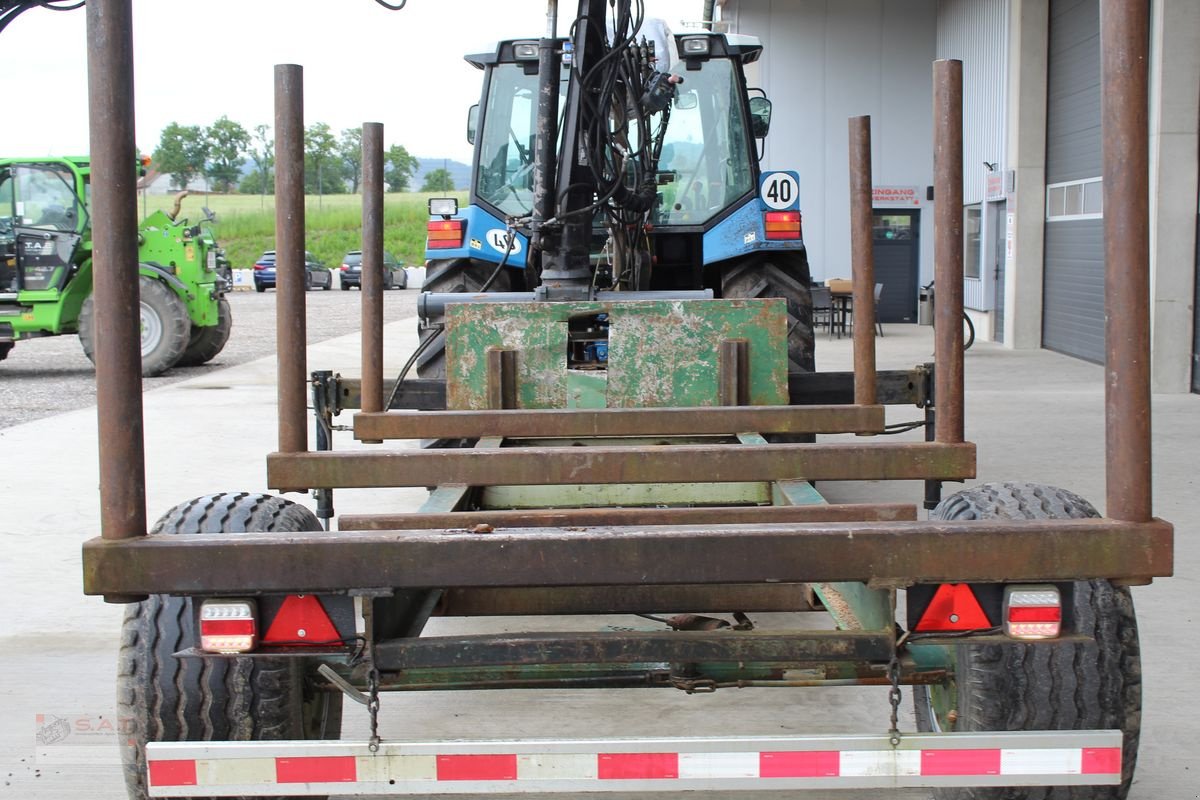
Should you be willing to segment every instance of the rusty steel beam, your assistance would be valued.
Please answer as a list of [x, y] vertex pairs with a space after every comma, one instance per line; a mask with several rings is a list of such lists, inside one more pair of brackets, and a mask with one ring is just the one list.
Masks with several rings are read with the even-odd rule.
[[909, 504], [850, 504], [838, 505], [814, 504], [791, 506], [683, 507], [673, 508], [584, 508], [535, 510], [483, 510], [443, 513], [410, 513], [363, 515], [342, 515], [339, 519], [340, 530], [399, 530], [473, 528], [480, 524], [495, 528], [556, 527], [631, 525], [739, 524], [780, 522], [910, 521], [916, 519], [916, 506]]
[[308, 448], [306, 407], [308, 378], [306, 369], [305, 224], [303, 89], [303, 69], [297, 65], [275, 65], [276, 228], [275, 232], [278, 431], [278, 447], [281, 452], [304, 452]]
[[268, 486], [282, 489], [319, 488], [376, 488], [462, 484], [474, 486], [642, 483], [736, 482], [793, 479], [820, 480], [962, 480], [975, 476], [975, 444], [952, 444], [922, 443], [867, 444], [669, 445], [649, 447], [616, 447], [608, 446], [503, 448], [489, 450], [443, 449], [367, 452], [272, 453], [267, 456]]
[[364, 411], [381, 412], [384, 408], [383, 381], [383, 301], [384, 279], [383, 270], [384, 206], [383, 124], [369, 122], [362, 125], [362, 247], [360, 279], [362, 326], [361, 335], [362, 401]]
[[444, 592], [434, 613], [438, 616], [502, 616], [661, 613], [704, 610], [710, 612], [796, 612], [813, 610], [811, 590], [804, 584], [759, 584], [663, 586], [492, 588], [451, 589]]
[[396, 588], [830, 582], [858, 581], [886, 585], [951, 582], [1066, 581], [1096, 578], [1139, 580], [1170, 575], [1173, 569], [1173, 529], [1167, 522], [1132, 523], [1106, 519], [1074, 519], [1047, 521], [1020, 520], [786, 524], [660, 528], [527, 529], [477, 534], [462, 531], [241, 533], [234, 535], [150, 536], [118, 541], [92, 539], [82, 546], [85, 594], [196, 594], [244, 592], [248, 585], [263, 593], [339, 592], [352, 588]]
[[1107, 513], [1114, 518], [1144, 522], [1152, 517], [1151, 458], [1151, 363], [1149, 297], [1148, 74], [1149, 0], [1101, 0], [1103, 198], [1104, 202], [1105, 258], [1106, 413]]
[[483, 413], [470, 411], [421, 412], [395, 411], [379, 414], [358, 413], [354, 418], [355, 437], [362, 439], [475, 438], [493, 436], [512, 438], [540, 438], [620, 436], [717, 435], [743, 432], [782, 433], [850, 433], [883, 431], [885, 419], [883, 406], [741, 406], [712, 408], [578, 409], [510, 410]]
[[851, 250], [854, 324], [853, 343], [855, 402], [860, 405], [872, 405], [876, 403], [876, 344], [875, 340], [876, 312], [874, 295], [875, 275], [873, 248], [873, 194], [870, 116], [860, 116], [849, 119]]
[[137, 202], [137, 158], [134, 134], [134, 84], [131, 0], [92, 0], [86, 11], [92, 197], [93, 275], [96, 322], [98, 331], [95, 354], [99, 453], [100, 518], [102, 537], [113, 540], [144, 536], [147, 531], [139, 313]]
[[935, 402], [936, 406], [935, 437], [938, 442], [955, 443], [964, 441], [963, 282], [963, 123], [962, 62], [958, 60], [939, 60], [934, 62], [934, 75], [935, 289]]
[[526, 633], [428, 637], [387, 640], [376, 645], [375, 663], [381, 671], [394, 671], [498, 665], [509, 665], [731, 662], [769, 662], [789, 664], [834, 661], [887, 661], [892, 653], [891, 632], [799, 631], [785, 633], [773, 632], [720, 630], [716, 631], [603, 631], [583, 633]]

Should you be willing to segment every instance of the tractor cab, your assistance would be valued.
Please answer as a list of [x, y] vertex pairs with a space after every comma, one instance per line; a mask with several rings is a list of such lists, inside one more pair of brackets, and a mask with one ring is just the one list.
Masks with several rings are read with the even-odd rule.
[[78, 171], [65, 160], [14, 163], [0, 167], [0, 296], [26, 292], [60, 292], [77, 269], [76, 252], [89, 225], [89, 219], [85, 196], [79, 189], [81, 184], [86, 185]]
[[[771, 104], [763, 97], [749, 97], [742, 66], [758, 59], [763, 48], [754, 37], [711, 33], [674, 35], [671, 48], [655, 57], [654, 69], [670, 78], [648, 84], [641, 105], [659, 109], [641, 119], [634, 109], [614, 111], [611, 124], [630, 154], [645, 153], [639, 143], [650, 138], [656, 163], [643, 165], [636, 154], [620, 165], [632, 182], [651, 169], [658, 188], [651, 209], [651, 224], [702, 226], [756, 191], [758, 172], [755, 139], [766, 135]], [[482, 103], [472, 108], [468, 126], [468, 139], [477, 147], [471, 200], [499, 219], [524, 217], [532, 214], [534, 153], [537, 125], [538, 41], [512, 40], [499, 43], [493, 52], [468, 56], [467, 61], [485, 72]], [[559, 127], [571, 70], [569, 41], [560, 39], [566, 55], [561, 71]]]

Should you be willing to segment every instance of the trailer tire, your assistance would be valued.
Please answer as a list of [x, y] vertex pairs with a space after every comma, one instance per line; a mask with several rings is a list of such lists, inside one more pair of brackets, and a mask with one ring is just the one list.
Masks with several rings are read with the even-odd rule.
[[[140, 320], [141, 328], [141, 372], [144, 377], [157, 377], [176, 365], [187, 347], [191, 329], [191, 321], [186, 307], [174, 291], [161, 281], [143, 275], [139, 277]], [[78, 320], [78, 335], [86, 356], [95, 364], [96, 336], [95, 313], [93, 296], [89, 295], [82, 305]]]
[[[128, 606], [122, 628], [117, 685], [117, 716], [122, 722], [121, 753], [128, 796], [133, 800], [147, 798], [145, 751], [146, 741], [235, 741], [303, 739], [339, 739], [343, 695], [316, 691], [309, 686], [302, 658], [174, 658], [172, 654], [196, 641], [191, 598], [152, 594], [147, 600]], [[307, 508], [283, 499], [263, 494], [228, 493], [205, 496], [176, 506], [159, 519], [151, 533], [155, 535], [321, 530], [317, 519]]]
[[232, 326], [231, 307], [226, 299], [220, 298], [218, 302], [218, 320], [216, 325], [206, 327], [192, 326], [191, 337], [187, 347], [178, 362], [178, 366], [197, 366], [207, 363], [221, 352], [229, 339]]
[[[422, 290], [426, 292], [445, 293], [478, 293], [485, 282], [495, 269], [495, 264], [468, 258], [429, 260]], [[424, 320], [418, 320], [418, 336], [421, 343], [432, 337], [419, 353], [416, 363], [417, 377], [425, 379], [444, 379], [446, 375], [445, 360], [445, 336], [438, 324], [431, 324]], [[489, 292], [511, 292], [511, 277], [507, 269], [502, 269], [488, 289]]]
[[809, 267], [804, 251], [778, 251], [765, 253], [758, 253], [730, 262], [721, 272], [721, 292], [723, 298], [784, 298], [787, 302], [789, 371], [815, 372], [815, 349]]
[[[1042, 644], [959, 645], [955, 678], [940, 686], [914, 688], [914, 703], [919, 731], [982, 731], [1120, 729], [1123, 733], [1123, 782], [1117, 786], [942, 789], [936, 796], [948, 800], [1122, 800], [1128, 795], [1136, 762], [1141, 718], [1141, 679], [1140, 650], [1134, 609], [1128, 588], [1116, 587], [1104, 579], [1075, 583], [1073, 609], [1077, 632], [1093, 637], [1092, 641]], [[1092, 505], [1076, 494], [1050, 486], [1022, 483], [992, 483], [951, 495], [933, 511], [933, 518], [949, 520], [1003, 519], [1074, 519], [1100, 516]], [[950, 707], [957, 709], [957, 719], [952, 724], [945, 711]]]

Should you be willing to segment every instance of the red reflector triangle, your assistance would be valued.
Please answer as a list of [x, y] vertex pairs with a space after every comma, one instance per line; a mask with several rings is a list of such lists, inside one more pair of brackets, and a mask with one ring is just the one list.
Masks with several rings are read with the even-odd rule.
[[317, 597], [312, 595], [293, 595], [286, 598], [262, 640], [264, 644], [327, 645], [338, 642], [341, 638], [324, 608]]
[[916, 631], [951, 631], [984, 629], [992, 627], [992, 623], [987, 618], [969, 585], [965, 584], [941, 584], [915, 628]]

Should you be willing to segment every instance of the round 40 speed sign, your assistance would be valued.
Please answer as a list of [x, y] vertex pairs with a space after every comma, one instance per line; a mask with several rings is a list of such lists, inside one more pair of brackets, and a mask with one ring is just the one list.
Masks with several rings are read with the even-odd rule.
[[759, 199], [768, 208], [774, 210], [794, 210], [799, 209], [799, 182], [798, 173], [793, 171], [774, 171], [761, 174], [759, 185]]

